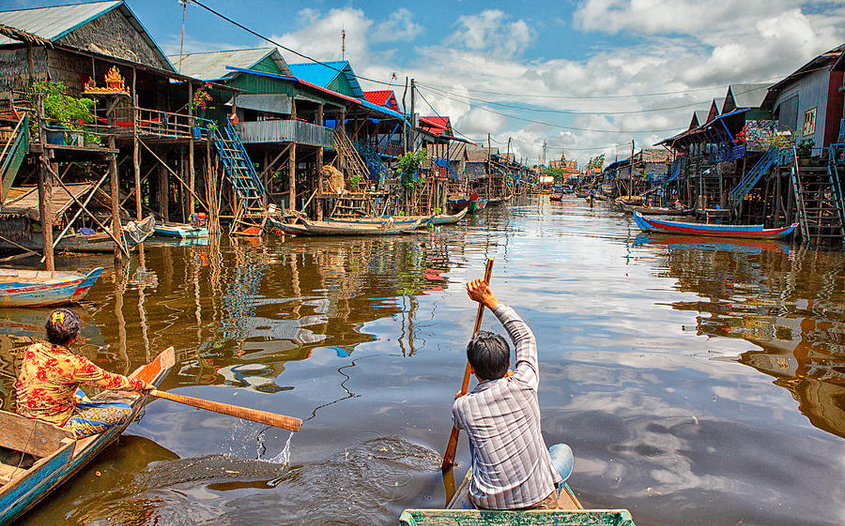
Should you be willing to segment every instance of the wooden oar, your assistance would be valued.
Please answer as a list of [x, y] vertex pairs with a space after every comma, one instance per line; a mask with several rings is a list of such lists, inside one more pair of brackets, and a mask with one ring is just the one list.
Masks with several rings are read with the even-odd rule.
[[302, 423], [301, 419], [293, 417], [281, 415], [259, 410], [250, 409], [223, 403], [210, 401], [161, 391], [153, 389], [149, 393], [150, 395], [195, 407], [236, 417], [260, 423], [293, 431], [300, 431]]
[[[454, 462], [459, 434], [459, 429], [453, 426], [445, 454], [440, 469], [445, 470], [453, 466]], [[469, 362], [467, 363], [464, 374], [461, 390], [459, 396], [465, 395], [468, 391], [471, 374]], [[480, 303], [478, 309], [475, 323], [472, 335], [474, 335], [480, 328], [484, 311], [484, 305]], [[489, 284], [491, 276], [493, 263], [493, 257], [488, 257], [486, 264], [484, 279], [485, 283]]]

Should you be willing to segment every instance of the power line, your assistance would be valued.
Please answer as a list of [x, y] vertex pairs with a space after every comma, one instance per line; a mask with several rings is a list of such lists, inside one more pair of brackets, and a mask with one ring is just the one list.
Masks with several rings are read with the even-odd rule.
[[[625, 95], [586, 95], [582, 96], [566, 95], [545, 95], [525, 93], [520, 93], [520, 97], [527, 98], [566, 99], [579, 100], [602, 99], [616, 99], [635, 98], [653, 96], [663, 96], [668, 95], [683, 94], [695, 91], [706, 91], [718, 89], [725, 89], [726, 85], [719, 85], [717, 86], [691, 88], [675, 91], [659, 92]], [[514, 92], [501, 92], [468, 88], [462, 88], [469, 92], [510, 97], [513, 97]], [[423, 82], [428, 87], [436, 87], [450, 89], [454, 88], [454, 85], [446, 85], [428, 82]], [[781, 79], [783, 77], [773, 77], [768, 79], [763, 80], [753, 83], [764, 83], [773, 82]]]
[[[535, 108], [527, 106], [510, 104], [496, 101], [492, 101], [464, 95], [460, 95], [447, 91], [429, 87], [428, 88], [445, 96], [450, 95], [456, 98], [462, 98], [461, 102], [471, 102], [471, 101], [523, 111], [577, 115], [617, 115], [638, 114], [657, 113], [689, 108], [703, 105], [712, 102], [712, 99], [705, 101], [690, 103], [676, 106], [660, 108], [636, 110], [616, 111], [599, 111], [593, 112], [573, 110], [561, 110], [549, 108]], [[736, 95], [750, 92], [756, 89], [749, 89], [735, 94]]]
[[[313, 58], [281, 44], [272, 39], [261, 34], [251, 29], [221, 13], [205, 5], [198, 0], [188, 0], [191, 2], [243, 30], [253, 35], [278, 47], [305, 59], [341, 73], [345, 72], [325, 62]], [[402, 85], [395, 83], [391, 83], [358, 75], [353, 72], [353, 76], [359, 79], [388, 86], [396, 87]]]
[[[552, 128], [562, 129], [576, 131], [580, 131], [600, 133], [651, 133], [676, 131], [679, 127], [661, 129], [641, 130], [608, 130], [589, 128], [585, 128], [548, 123], [548, 122], [531, 119], [497, 111], [483, 106], [477, 106], [478, 109], [491, 113], [500, 115], [517, 120], [540, 125]], [[442, 94], [443, 97], [460, 102], [465, 102], [447, 94]]]

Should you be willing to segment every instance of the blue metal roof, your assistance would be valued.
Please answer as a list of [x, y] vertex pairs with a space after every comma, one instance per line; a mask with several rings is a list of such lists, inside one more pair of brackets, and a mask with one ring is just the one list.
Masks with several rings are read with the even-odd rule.
[[338, 75], [344, 74], [351, 88], [352, 88], [353, 96], [364, 99], [364, 93], [348, 61], [330, 61], [326, 62], [315, 62], [291, 64], [288, 65], [294, 76], [300, 79], [322, 87], [326, 89]]

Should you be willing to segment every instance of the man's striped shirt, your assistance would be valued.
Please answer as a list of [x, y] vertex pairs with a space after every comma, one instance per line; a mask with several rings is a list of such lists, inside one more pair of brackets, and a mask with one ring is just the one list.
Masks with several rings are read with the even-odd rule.
[[536, 342], [533, 333], [512, 308], [500, 303], [493, 311], [506, 330], [515, 347], [516, 361], [513, 375], [501, 379], [481, 382], [468, 394], [455, 400], [453, 407], [453, 419], [456, 427], [466, 430], [474, 450], [472, 462], [473, 474], [470, 487], [470, 495], [476, 506], [488, 509], [513, 509], [531, 506], [546, 498], [561, 480], [552, 463], [541, 433], [539, 404], [537, 394], [539, 382], [539, 368]]

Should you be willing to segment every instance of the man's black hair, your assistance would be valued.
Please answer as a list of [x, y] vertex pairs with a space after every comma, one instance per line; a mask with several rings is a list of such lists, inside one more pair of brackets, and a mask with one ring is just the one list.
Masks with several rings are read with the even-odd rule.
[[508, 369], [510, 358], [510, 349], [508, 344], [502, 336], [488, 331], [478, 331], [467, 345], [467, 359], [478, 377], [483, 380], [494, 380], [504, 377]]
[[80, 329], [80, 321], [77, 315], [73, 312], [67, 309], [55, 309], [48, 317], [45, 326], [48, 341], [53, 344], [60, 345], [67, 345], [78, 333]]

